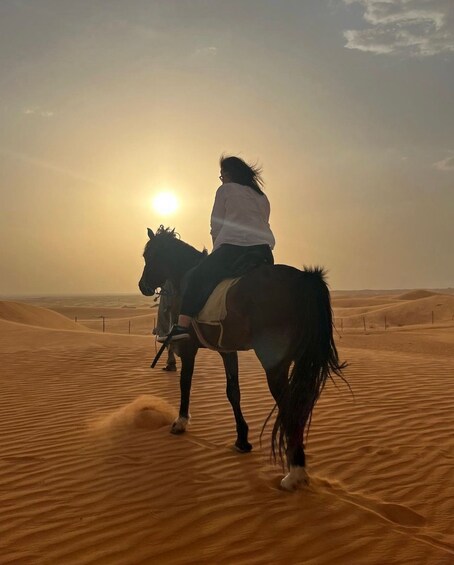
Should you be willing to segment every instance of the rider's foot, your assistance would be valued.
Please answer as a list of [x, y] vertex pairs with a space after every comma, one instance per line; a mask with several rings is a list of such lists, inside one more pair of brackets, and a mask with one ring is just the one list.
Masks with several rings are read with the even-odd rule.
[[176, 372], [177, 370], [176, 364], [175, 363], [172, 363], [168, 364], [164, 367], [161, 369], [164, 371], [172, 372]]
[[170, 332], [167, 336], [161, 336], [157, 338], [158, 343], [162, 343], [166, 342], [168, 343], [181, 340], [189, 339], [190, 337], [188, 328], [178, 325], [174, 325]]

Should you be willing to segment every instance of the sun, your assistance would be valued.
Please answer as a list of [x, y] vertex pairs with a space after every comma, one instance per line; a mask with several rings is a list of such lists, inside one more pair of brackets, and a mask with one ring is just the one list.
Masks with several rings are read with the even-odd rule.
[[172, 192], [168, 191], [163, 191], [158, 193], [153, 197], [152, 202], [152, 206], [155, 211], [156, 212], [161, 215], [171, 215], [177, 210], [178, 206], [178, 199]]

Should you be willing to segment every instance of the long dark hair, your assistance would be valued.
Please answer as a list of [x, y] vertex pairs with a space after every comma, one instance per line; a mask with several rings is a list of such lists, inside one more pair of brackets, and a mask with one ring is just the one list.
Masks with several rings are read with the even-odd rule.
[[263, 190], [264, 184], [261, 174], [262, 170], [258, 165], [250, 165], [240, 158], [233, 156], [226, 156], [222, 155], [220, 159], [220, 166], [221, 170], [227, 173], [233, 182], [243, 185], [251, 187], [253, 190], [262, 195], [264, 194]]

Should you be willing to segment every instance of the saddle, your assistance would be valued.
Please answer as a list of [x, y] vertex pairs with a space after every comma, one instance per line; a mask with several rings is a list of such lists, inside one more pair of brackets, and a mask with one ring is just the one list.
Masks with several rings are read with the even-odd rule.
[[203, 308], [193, 320], [192, 325], [199, 340], [206, 348], [225, 352], [229, 351], [228, 346], [223, 339], [224, 327], [223, 322], [227, 315], [226, 299], [229, 291], [243, 276], [259, 266], [266, 264], [272, 264], [272, 254], [270, 260], [257, 250], [253, 250], [239, 258], [232, 267], [232, 278], [225, 279], [219, 283], [209, 297]]
[[197, 336], [200, 342], [207, 348], [215, 350], [224, 350], [223, 341], [223, 321], [227, 315], [226, 300], [228, 291], [242, 278], [240, 277], [226, 279], [218, 284], [208, 299], [204, 307], [192, 321], [192, 325]]

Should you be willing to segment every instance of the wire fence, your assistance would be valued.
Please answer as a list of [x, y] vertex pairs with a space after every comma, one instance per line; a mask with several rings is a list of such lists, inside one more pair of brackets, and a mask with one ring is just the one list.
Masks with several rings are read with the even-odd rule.
[[[358, 332], [367, 333], [375, 331], [382, 331], [419, 325], [431, 325], [442, 324], [454, 321], [454, 313], [443, 313], [432, 310], [412, 316], [409, 320], [388, 314], [378, 314], [373, 312], [355, 316], [334, 316], [334, 324], [338, 332]], [[141, 316], [129, 318], [110, 318], [103, 316], [90, 319], [81, 319], [75, 315], [74, 321], [94, 330], [103, 332], [136, 335], [151, 335], [156, 327], [156, 317], [141, 320]]]
[[88, 328], [105, 333], [110, 333], [142, 335], [147, 335], [152, 334], [156, 327], [156, 317], [142, 321], [140, 316], [129, 318], [109, 318], [105, 316], [99, 316], [95, 318], [85, 319], [87, 318], [82, 319], [77, 316], [74, 317], [74, 322], [82, 325]]
[[419, 325], [430, 325], [450, 323], [454, 321], [454, 313], [450, 312], [437, 312], [437, 310], [433, 310], [426, 312], [413, 313], [407, 318], [402, 316], [390, 314], [380, 314], [373, 312], [351, 316], [336, 316], [334, 310], [334, 324], [337, 330], [342, 333], [350, 331], [367, 333], [371, 331], [386, 331], [395, 328], [401, 328]]

